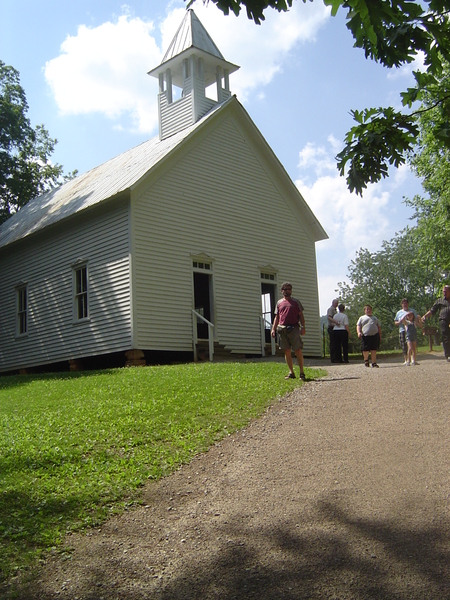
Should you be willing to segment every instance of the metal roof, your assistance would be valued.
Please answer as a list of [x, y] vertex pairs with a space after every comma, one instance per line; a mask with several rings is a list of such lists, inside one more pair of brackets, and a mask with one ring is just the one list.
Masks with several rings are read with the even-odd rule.
[[202, 57], [204, 62], [204, 75], [205, 85], [208, 86], [216, 82], [217, 72], [217, 67], [219, 66], [230, 74], [238, 70], [240, 67], [225, 60], [222, 54], [192, 9], [189, 9], [184, 16], [183, 20], [166, 52], [160, 65], [147, 73], [155, 78], [165, 72], [167, 68], [171, 68], [173, 83], [178, 86], [183, 87], [184, 76], [183, 75], [183, 60], [188, 58], [193, 55], [198, 55]]
[[327, 235], [276, 156], [241, 104], [232, 96], [226, 101], [217, 105], [199, 121], [174, 135], [161, 141], [155, 137], [120, 155], [53, 190], [32, 200], [0, 226], [0, 248], [4, 247], [101, 202], [109, 199], [123, 192], [131, 191], [155, 167], [178, 146], [186, 140], [215, 115], [229, 106], [238, 109], [235, 114], [243, 118], [242, 125], [248, 123], [255, 135], [255, 143], [260, 145], [261, 150], [266, 150], [273, 168], [277, 168], [294, 193], [315, 240], [326, 239]]
[[165, 54], [161, 64], [167, 62], [175, 56], [192, 47], [194, 47], [224, 60], [223, 56], [196, 15], [193, 10], [189, 9], [186, 14], [169, 47]]
[[157, 136], [129, 150], [76, 178], [32, 200], [0, 226], [0, 248], [45, 228], [85, 209], [132, 188], [156, 165], [215, 112], [228, 102], [216, 106], [199, 121], [174, 135], [161, 141]]

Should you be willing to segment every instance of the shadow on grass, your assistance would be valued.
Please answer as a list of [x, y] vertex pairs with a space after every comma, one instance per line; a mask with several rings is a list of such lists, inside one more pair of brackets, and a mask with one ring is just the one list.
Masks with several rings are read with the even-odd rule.
[[76, 497], [63, 501], [46, 496], [43, 500], [35, 500], [25, 493], [14, 491], [0, 493], [0, 504], [1, 508], [0, 521], [0, 582], [9, 576], [13, 557], [16, 557], [18, 565], [34, 564], [36, 557], [40, 555], [42, 550], [60, 542], [61, 538], [65, 535], [67, 522], [76, 523], [80, 512], [80, 502]]
[[20, 375], [16, 374], [12, 375], [4, 375], [0, 376], [0, 390], [5, 390], [23, 387], [28, 385], [34, 381], [64, 380], [84, 378], [106, 373], [109, 371], [113, 372], [113, 370], [105, 370], [103, 371], [80, 371], [68, 372], [70, 371], [28, 374]]
[[[194, 548], [184, 554], [173, 573], [155, 576], [146, 571], [141, 560], [130, 555], [125, 559], [116, 561], [118, 581], [111, 577], [112, 570], [104, 571], [99, 567], [85, 565], [82, 584], [77, 581], [69, 590], [58, 592], [60, 598], [81, 597], [85, 600], [111, 599], [130, 600], [160, 598], [164, 600], [206, 600], [217, 598], [224, 600], [251, 598], [262, 600], [326, 599], [379, 600], [444, 600], [450, 598], [449, 559], [449, 521], [408, 528], [395, 520], [362, 518], [349, 509], [344, 509], [342, 499], [333, 497], [317, 503], [314, 509], [314, 522], [301, 525], [302, 507], [281, 525], [269, 525], [264, 528], [252, 528], [245, 525], [247, 515], [236, 515], [232, 523], [219, 523], [209, 532], [212, 550], [208, 555]], [[48, 600], [56, 596], [45, 593], [35, 581], [33, 588], [20, 594], [21, 600], [33, 599]], [[148, 561], [152, 564], [152, 547], [148, 551]], [[168, 556], [164, 564], [171, 565]], [[407, 510], [412, 509], [410, 500]]]

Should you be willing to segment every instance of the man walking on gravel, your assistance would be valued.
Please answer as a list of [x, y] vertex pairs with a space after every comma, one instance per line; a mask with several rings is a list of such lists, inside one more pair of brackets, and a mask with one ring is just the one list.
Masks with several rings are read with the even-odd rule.
[[279, 336], [279, 345], [285, 354], [285, 359], [290, 372], [285, 379], [291, 379], [295, 378], [293, 366], [292, 351], [294, 351], [300, 368], [300, 378], [305, 381], [303, 353], [302, 355], [303, 342], [301, 336], [305, 334], [305, 322], [303, 312], [303, 307], [300, 301], [292, 297], [292, 285], [288, 282], [284, 282], [281, 287], [283, 298], [278, 301], [275, 310], [275, 317], [271, 332], [272, 337]]
[[443, 288], [443, 298], [437, 300], [431, 308], [422, 318], [423, 324], [429, 316], [434, 315], [439, 312], [439, 323], [442, 342], [446, 360], [450, 361], [450, 285], [445, 285]]

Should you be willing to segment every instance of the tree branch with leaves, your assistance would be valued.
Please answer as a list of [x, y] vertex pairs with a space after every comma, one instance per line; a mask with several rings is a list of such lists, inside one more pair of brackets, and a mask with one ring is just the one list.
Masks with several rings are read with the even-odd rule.
[[[424, 71], [413, 71], [416, 85], [401, 94], [402, 102], [405, 112], [397, 111], [390, 107], [369, 108], [362, 110], [352, 110], [351, 114], [356, 123], [346, 135], [344, 149], [336, 156], [340, 175], [345, 176], [349, 190], [361, 195], [368, 184], [377, 182], [388, 175], [389, 167], [404, 164], [415, 145], [418, 132], [417, 120], [418, 112], [408, 112], [416, 102], [422, 102], [426, 94], [432, 90], [438, 91], [444, 63], [450, 61], [450, 43], [449, 26], [450, 0], [323, 0], [324, 4], [330, 6], [333, 17], [341, 10], [346, 11], [347, 25], [354, 39], [354, 46], [364, 50], [366, 58], [373, 60], [389, 68], [395, 68], [412, 63], [418, 56], [423, 56]], [[246, 8], [248, 17], [258, 24], [265, 20], [264, 12], [270, 9], [287, 12], [292, 6], [294, 0], [201, 0], [206, 4], [211, 1], [227, 15], [231, 11], [238, 16], [242, 7]], [[450, 103], [448, 94], [442, 93], [435, 100], [442, 117], [433, 132], [441, 147], [450, 148]], [[197, 0], [188, 0], [189, 7]]]

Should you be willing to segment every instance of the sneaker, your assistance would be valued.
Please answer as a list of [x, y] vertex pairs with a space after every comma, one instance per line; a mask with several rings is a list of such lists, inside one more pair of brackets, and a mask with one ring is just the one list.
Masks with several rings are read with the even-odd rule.
[[379, 365], [376, 363], [372, 363], [372, 368], [379, 368]]
[[412, 366], [416, 366], [418, 363], [414, 361], [412, 361], [411, 364]]
[[302, 381], [306, 381], [306, 378], [304, 373], [300, 373], [300, 378]]
[[404, 364], [407, 366], [410, 366], [411, 363], [408, 361], [407, 360]]
[[448, 362], [450, 362], [450, 357], [447, 358]]
[[402, 364], [405, 366], [409, 366], [409, 362], [407, 360]]
[[293, 373], [289, 373], [286, 377], [285, 375], [285, 379], [295, 379], [295, 374]]
[[369, 362], [367, 359], [365, 362], [364, 360], [365, 367], [369, 367], [370, 365], [369, 366]]

